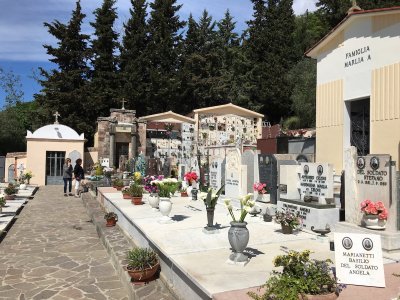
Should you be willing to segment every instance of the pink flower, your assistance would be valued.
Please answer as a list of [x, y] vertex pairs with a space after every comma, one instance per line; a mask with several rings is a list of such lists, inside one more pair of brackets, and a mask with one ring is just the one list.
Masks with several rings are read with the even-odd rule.
[[361, 210], [361, 211], [365, 213], [367, 215], [378, 215], [379, 219], [383, 219], [381, 220], [387, 219], [388, 215], [388, 212], [384, 205], [385, 204], [381, 201], [373, 202], [369, 200], [365, 200], [360, 204]]
[[378, 218], [382, 220], [386, 220], [388, 217], [388, 211], [384, 208], [382, 212], [379, 214]]
[[257, 182], [253, 184], [253, 190], [258, 192], [258, 194], [264, 194], [266, 193], [265, 186], [266, 188], [266, 184]]

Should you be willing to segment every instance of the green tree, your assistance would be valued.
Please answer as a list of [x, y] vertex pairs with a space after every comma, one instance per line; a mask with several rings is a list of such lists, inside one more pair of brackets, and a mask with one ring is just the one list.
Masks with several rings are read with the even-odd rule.
[[182, 73], [182, 84], [185, 88], [183, 94], [187, 104], [186, 110], [191, 110], [197, 107], [205, 107], [220, 104], [226, 102], [222, 95], [218, 91], [216, 85], [221, 76], [222, 60], [222, 54], [217, 46], [217, 32], [215, 31], [216, 23], [205, 9], [197, 24], [191, 15], [189, 18], [189, 25], [184, 48], [184, 61]]
[[8, 108], [13, 106], [23, 101], [24, 94], [22, 90], [22, 86], [19, 75], [15, 75], [13, 71], [6, 72], [3, 68], [0, 67], [0, 87], [4, 92], [6, 94], [4, 100], [4, 108]]
[[291, 96], [292, 104], [291, 108], [295, 116], [299, 118], [300, 122], [299, 127], [315, 127], [316, 99], [316, 61], [308, 58], [304, 58], [294, 66], [290, 72], [288, 78], [293, 84], [294, 88]]
[[145, 0], [131, 0], [132, 7], [130, 10], [130, 17], [126, 24], [124, 24], [124, 35], [122, 44], [120, 60], [121, 73], [123, 90], [122, 95], [128, 102], [127, 107], [132, 109], [139, 108], [138, 115], [144, 115], [151, 111], [146, 103], [146, 99], [150, 84], [148, 64], [149, 66], [149, 58], [147, 50], [149, 38], [148, 37], [148, 27], [146, 23], [146, 19], [147, 15], [146, 11], [147, 7]]
[[81, 8], [80, 1], [78, 0], [74, 9], [70, 20], [67, 24], [63, 24], [56, 20], [51, 23], [44, 23], [44, 26], [48, 28], [49, 33], [56, 38], [58, 47], [54, 47], [50, 45], [43, 45], [51, 57], [50, 61], [56, 64], [59, 68], [47, 71], [40, 67], [40, 71], [42, 78], [40, 81], [42, 88], [41, 93], [35, 95], [35, 99], [38, 103], [39, 108], [38, 115], [40, 124], [46, 124], [52, 122], [54, 111], [58, 111], [61, 115], [61, 119], [62, 123], [73, 128], [79, 132], [84, 132], [87, 137], [92, 138], [95, 130], [95, 120], [87, 118], [88, 85], [87, 81], [89, 70], [87, 63], [90, 56], [90, 52], [87, 46], [89, 36], [81, 33], [81, 27], [85, 14], [82, 13]]
[[119, 90], [119, 80], [117, 67], [118, 61], [115, 53], [119, 46], [118, 39], [118, 35], [113, 28], [117, 16], [115, 6], [115, 0], [104, 0], [102, 6], [94, 11], [95, 21], [90, 23], [94, 30], [94, 38], [92, 41], [92, 64], [93, 68], [91, 76], [90, 93], [90, 101], [88, 101], [86, 113], [88, 118], [95, 121], [98, 116], [105, 116], [109, 111], [110, 107], [116, 104], [116, 100]]
[[177, 94], [180, 83], [178, 79], [178, 72], [180, 68], [182, 47], [182, 32], [185, 22], [179, 20], [178, 12], [182, 5], [177, 5], [175, 0], [154, 0], [150, 5], [152, 10], [150, 14], [149, 25], [149, 43], [147, 50], [150, 60], [149, 65], [150, 85], [147, 94], [147, 105], [152, 113], [167, 111], [180, 106]]

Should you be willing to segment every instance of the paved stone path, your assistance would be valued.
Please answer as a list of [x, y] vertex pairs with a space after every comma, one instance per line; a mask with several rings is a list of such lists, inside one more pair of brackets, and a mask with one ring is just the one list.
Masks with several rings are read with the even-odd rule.
[[109, 257], [99, 239], [94, 226], [87, 215], [81, 199], [70, 197], [63, 197], [62, 186], [46, 186], [40, 188], [35, 197], [22, 211], [18, 219], [0, 245], [0, 299], [97, 299], [128, 299], [127, 293], [110, 261]]

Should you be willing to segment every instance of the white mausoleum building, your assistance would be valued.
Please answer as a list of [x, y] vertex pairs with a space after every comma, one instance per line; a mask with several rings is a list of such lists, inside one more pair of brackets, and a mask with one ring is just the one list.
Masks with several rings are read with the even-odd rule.
[[400, 6], [382, 9], [366, 10], [351, 10], [345, 19], [340, 23], [311, 49], [307, 51], [306, 55], [317, 60], [316, 130], [316, 161], [333, 163], [337, 172], [343, 169], [344, 149], [350, 146], [356, 146], [359, 155], [374, 154], [390, 154], [393, 160], [399, 162], [400, 150]]

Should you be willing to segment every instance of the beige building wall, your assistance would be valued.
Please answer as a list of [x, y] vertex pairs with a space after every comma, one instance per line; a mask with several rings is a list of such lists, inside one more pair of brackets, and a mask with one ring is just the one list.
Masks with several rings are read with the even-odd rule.
[[90, 149], [84, 153], [84, 166], [83, 164], [84, 169], [86, 169], [98, 162], [98, 153], [97, 149], [93, 147], [94, 148]]
[[337, 174], [342, 170], [343, 164], [343, 113], [344, 109], [343, 94], [343, 80], [338, 80], [322, 84], [317, 86], [316, 107], [316, 161], [333, 164]]
[[27, 138], [27, 170], [31, 170], [34, 176], [31, 180], [31, 184], [45, 185], [46, 173], [46, 151], [65, 151], [66, 156], [75, 150], [79, 152], [84, 157], [84, 141], [68, 140], [62, 140], [62, 141], [47, 139], [33, 139], [31, 140]]
[[397, 163], [397, 169], [400, 170], [400, 85], [400, 63], [389, 65], [381, 68], [373, 70], [372, 75], [371, 112], [370, 116], [371, 122], [371, 137], [370, 152], [374, 154], [390, 154]]

